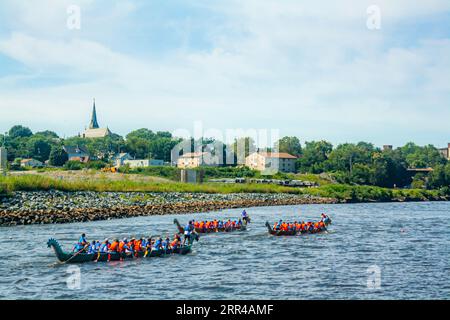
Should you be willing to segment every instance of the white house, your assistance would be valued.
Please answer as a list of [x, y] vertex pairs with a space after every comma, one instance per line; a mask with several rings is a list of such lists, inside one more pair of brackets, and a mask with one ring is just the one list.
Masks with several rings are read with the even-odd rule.
[[256, 152], [249, 155], [246, 159], [246, 166], [254, 170], [262, 171], [271, 171], [275, 172], [277, 171], [287, 173], [291, 172], [295, 172], [296, 167], [296, 163], [297, 157], [294, 156], [287, 153], [258, 152]]
[[22, 168], [23, 167], [27, 167], [34, 168], [43, 167], [44, 165], [43, 163], [37, 160], [33, 159], [23, 159], [20, 164]]
[[115, 166], [118, 167], [120, 167], [124, 165], [124, 161], [131, 160], [135, 159], [128, 153], [121, 153], [119, 154], [118, 154], [113, 158]]

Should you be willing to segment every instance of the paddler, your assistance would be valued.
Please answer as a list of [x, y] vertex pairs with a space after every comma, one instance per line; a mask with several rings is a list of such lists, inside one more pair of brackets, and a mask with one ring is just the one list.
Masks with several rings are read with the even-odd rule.
[[155, 250], [159, 250], [162, 249], [162, 243], [163, 241], [161, 237], [157, 239], [154, 244], [154, 248]]
[[175, 234], [174, 237], [174, 239], [170, 245], [173, 250], [175, 250], [181, 246], [181, 239], [179, 235], [177, 234]]
[[110, 246], [109, 239], [105, 239], [103, 243], [101, 244], [99, 252], [100, 251], [101, 253], [105, 253], [109, 251]]
[[170, 242], [171, 244], [170, 239], [168, 235], [165, 240], [162, 243], [162, 248], [165, 250], [169, 250], [170, 248]]
[[195, 229], [193, 223], [193, 221], [189, 221], [189, 224], [185, 227], [184, 236], [183, 245], [185, 245], [186, 241], [190, 239], [191, 235], [191, 234]]
[[120, 243], [118, 239], [115, 239], [111, 244], [108, 251], [111, 252], [119, 252], [119, 245]]
[[94, 240], [89, 246], [88, 250], [87, 251], [88, 254], [94, 254], [98, 252], [97, 247], [97, 242]]
[[128, 238], [124, 238], [119, 244], [119, 253], [123, 253], [124, 252], [126, 253], [131, 251], [131, 249], [128, 244], [129, 243], [127, 239]]
[[249, 217], [245, 209], [242, 213], [242, 220], [244, 220], [247, 224], [249, 221]]
[[89, 243], [86, 239], [86, 234], [83, 233], [79, 239], [77, 243], [74, 247], [73, 251], [75, 252], [79, 252], [85, 250], [89, 244]]

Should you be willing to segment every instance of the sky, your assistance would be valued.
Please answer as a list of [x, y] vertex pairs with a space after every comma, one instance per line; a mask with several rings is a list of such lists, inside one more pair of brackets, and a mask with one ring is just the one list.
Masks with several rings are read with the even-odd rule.
[[[201, 122], [203, 129], [220, 133], [226, 130], [275, 129], [282, 136], [298, 136], [302, 142], [325, 139], [334, 143], [368, 141], [380, 146], [384, 144], [402, 145], [410, 141], [444, 147], [450, 140], [450, 2], [446, 0], [351, 0], [334, 1], [282, 0], [40, 0], [31, 1], [1, 0], [0, 5], [0, 133], [17, 124], [28, 126], [34, 131], [53, 130], [63, 137], [75, 136], [89, 124], [93, 98], [96, 99], [99, 123], [122, 135], [139, 128], [148, 128], [154, 131], [193, 132], [195, 123]], [[80, 10], [79, 29], [67, 27], [77, 14], [67, 9], [74, 5]]]

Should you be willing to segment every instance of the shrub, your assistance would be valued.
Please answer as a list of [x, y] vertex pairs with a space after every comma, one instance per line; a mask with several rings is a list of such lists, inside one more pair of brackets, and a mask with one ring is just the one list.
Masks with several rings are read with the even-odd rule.
[[108, 163], [107, 163], [103, 161], [91, 161], [84, 165], [85, 168], [92, 169], [100, 170], [108, 166]]
[[85, 166], [86, 165], [78, 161], [69, 161], [64, 165], [64, 169], [67, 170], [80, 170], [84, 168]]

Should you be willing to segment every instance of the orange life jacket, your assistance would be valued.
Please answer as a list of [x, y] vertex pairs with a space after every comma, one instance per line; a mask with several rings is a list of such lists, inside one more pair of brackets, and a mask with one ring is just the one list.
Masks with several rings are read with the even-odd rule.
[[122, 253], [124, 250], [124, 248], [126, 244], [124, 242], [120, 242], [118, 250], [119, 253]]
[[135, 241], [134, 246], [134, 251], [141, 251], [141, 241]]
[[119, 244], [118, 242], [114, 242], [110, 245], [109, 250], [113, 252], [117, 252], [118, 250]]

